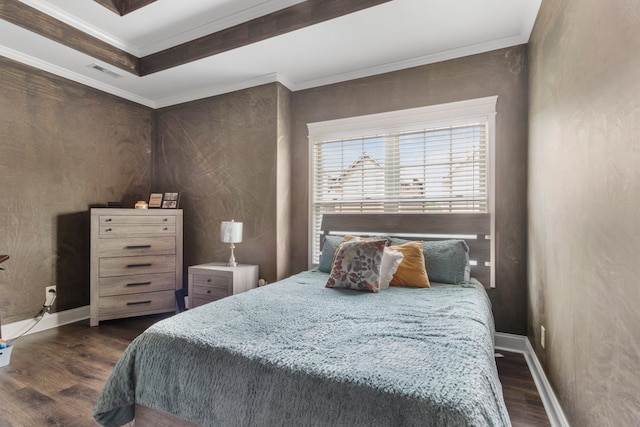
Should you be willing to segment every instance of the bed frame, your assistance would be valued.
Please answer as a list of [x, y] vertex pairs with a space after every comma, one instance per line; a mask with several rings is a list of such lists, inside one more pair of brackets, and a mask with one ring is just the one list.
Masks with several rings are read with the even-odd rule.
[[[321, 226], [323, 233], [321, 244], [327, 234], [338, 234], [357, 233], [361, 235], [374, 234], [416, 240], [442, 240], [454, 238], [465, 240], [470, 248], [471, 276], [477, 279], [486, 286], [494, 283], [493, 262], [493, 248], [491, 244], [491, 220], [489, 214], [460, 214], [324, 214]], [[135, 411], [135, 427], [199, 427], [195, 423], [183, 420], [165, 412], [136, 404]]]

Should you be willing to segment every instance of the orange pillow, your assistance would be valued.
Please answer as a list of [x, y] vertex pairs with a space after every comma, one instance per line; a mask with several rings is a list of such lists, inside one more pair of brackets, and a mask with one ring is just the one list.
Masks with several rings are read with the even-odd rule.
[[403, 253], [403, 260], [398, 267], [390, 284], [392, 286], [399, 286], [421, 288], [429, 288], [430, 284], [425, 267], [425, 261], [423, 251], [423, 241], [416, 241], [394, 246], [390, 246], [389, 248]]

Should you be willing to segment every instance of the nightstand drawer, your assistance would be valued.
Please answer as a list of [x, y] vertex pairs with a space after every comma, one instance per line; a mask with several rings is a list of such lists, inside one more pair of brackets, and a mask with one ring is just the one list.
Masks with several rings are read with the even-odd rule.
[[99, 259], [99, 277], [105, 277], [134, 275], [162, 273], [168, 273], [175, 272], [176, 268], [176, 257], [173, 255], [143, 256], [125, 257], [103, 258]]
[[164, 290], [174, 290], [176, 280], [175, 273], [170, 273], [141, 275], [125, 276], [120, 276], [100, 278], [99, 293], [101, 297], [106, 296], [121, 295], [145, 292], [152, 292]]
[[129, 238], [121, 238], [115, 239], [103, 238], [99, 240], [99, 257], [117, 257], [128, 256], [151, 255], [162, 255], [175, 254], [176, 247], [175, 242], [175, 237], [133, 237]]
[[108, 318], [122, 317], [144, 313], [149, 314], [156, 312], [171, 311], [175, 309], [175, 291], [161, 291], [159, 292], [152, 292], [128, 295], [101, 297], [99, 301], [99, 305], [101, 317]]
[[232, 282], [233, 276], [230, 274], [224, 274], [225, 272], [221, 272], [222, 274], [200, 275], [193, 274], [193, 281], [194, 285], [201, 286], [207, 286], [218, 287], [222, 288], [227, 289]]
[[201, 297], [206, 298], [211, 300], [215, 300], [223, 298], [228, 296], [232, 294], [232, 290], [227, 287], [217, 287], [205, 286], [193, 285], [193, 293], [195, 297]]

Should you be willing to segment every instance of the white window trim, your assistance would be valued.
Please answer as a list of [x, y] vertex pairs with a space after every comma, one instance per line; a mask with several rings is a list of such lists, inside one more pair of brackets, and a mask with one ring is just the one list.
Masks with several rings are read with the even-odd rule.
[[[309, 132], [308, 181], [308, 252], [308, 265], [310, 269], [316, 266], [312, 258], [314, 237], [311, 225], [313, 221], [313, 208], [315, 196], [313, 190], [313, 143], [319, 141], [388, 133], [401, 130], [406, 131], [423, 129], [427, 127], [435, 127], [446, 125], [464, 124], [475, 119], [479, 119], [487, 122], [488, 130], [488, 150], [489, 154], [488, 167], [488, 208], [491, 218], [491, 258], [495, 265], [495, 123], [497, 96], [492, 96], [468, 100], [388, 112], [312, 123], [307, 124]], [[491, 267], [491, 287], [495, 287], [495, 266]]]

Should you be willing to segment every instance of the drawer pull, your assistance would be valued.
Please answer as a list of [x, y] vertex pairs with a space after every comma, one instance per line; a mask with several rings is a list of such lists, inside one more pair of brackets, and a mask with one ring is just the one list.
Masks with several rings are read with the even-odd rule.
[[127, 287], [142, 286], [147, 285], [151, 285], [152, 282], [150, 281], [148, 281], [146, 282], [127, 283], [126, 285]]
[[211, 294], [211, 290], [207, 290], [207, 294]]
[[110, 228], [108, 228], [104, 231], [109, 232], [113, 230]]
[[125, 249], [146, 249], [151, 248], [151, 245], [128, 245], [130, 246], [126, 246]]
[[166, 222], [168, 221], [168, 218], [163, 218], [163, 221]]
[[110, 222], [113, 220], [110, 218], [108, 218], [104, 221], [106, 222]]
[[127, 305], [127, 306], [142, 305], [149, 304], [153, 301], [149, 300], [145, 300], [147, 301], [132, 302], [128, 302]]
[[152, 265], [152, 263], [144, 263], [140, 264], [129, 264], [125, 267], [130, 268], [147, 267], [151, 267]]

